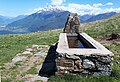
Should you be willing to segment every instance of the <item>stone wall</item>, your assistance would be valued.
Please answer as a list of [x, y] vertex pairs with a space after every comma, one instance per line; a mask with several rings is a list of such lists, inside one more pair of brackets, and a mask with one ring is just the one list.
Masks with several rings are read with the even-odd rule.
[[78, 74], [82, 76], [87, 76], [91, 75], [96, 76], [107, 76], [111, 75], [112, 69], [112, 62], [111, 64], [112, 60], [112, 57], [108, 55], [107, 55], [91, 54], [90, 56], [80, 55], [75, 54], [71, 55], [64, 53], [58, 53], [57, 52], [58, 56], [56, 60], [57, 70], [56, 74], [62, 74], [67, 73]]

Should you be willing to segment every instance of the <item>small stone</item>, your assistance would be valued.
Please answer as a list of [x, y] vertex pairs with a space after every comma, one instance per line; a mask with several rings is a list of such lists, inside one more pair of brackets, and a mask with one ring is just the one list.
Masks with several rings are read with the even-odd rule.
[[78, 56], [65, 54], [66, 58], [72, 59], [76, 60], [75, 59], [77, 60], [81, 58]]
[[47, 53], [45, 52], [39, 52], [33, 55], [37, 56], [47, 56]]
[[66, 67], [58, 66], [57, 65], [58, 70], [64, 70], [65, 68]]
[[33, 50], [34, 49], [38, 49], [39, 47], [39, 45], [32, 45]]
[[76, 63], [75, 64], [79, 69], [82, 68], [82, 64], [81, 66], [82, 60], [78, 60], [74, 62]]
[[18, 53], [17, 55], [16, 53], [16, 56], [20, 56], [21, 54], [22, 53]]
[[46, 47], [46, 48], [50, 46], [46, 45], [39, 45], [39, 47]]
[[87, 59], [86, 59], [84, 60], [83, 61], [83, 67], [86, 68], [92, 69], [95, 68], [95, 64], [91, 61]]
[[33, 54], [29, 51], [25, 51], [21, 54], [24, 55], [31, 55]]
[[28, 51], [32, 52], [34, 50], [31, 48], [27, 48], [26, 51]]

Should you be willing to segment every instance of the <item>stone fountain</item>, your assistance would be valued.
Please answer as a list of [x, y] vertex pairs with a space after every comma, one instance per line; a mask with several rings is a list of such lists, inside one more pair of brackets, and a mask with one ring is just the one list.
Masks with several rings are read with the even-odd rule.
[[96, 41], [91, 37], [85, 33], [80, 29], [80, 23], [79, 18], [77, 14], [69, 14], [67, 21], [64, 28], [63, 33], [60, 33], [59, 39], [56, 51], [57, 53], [57, 58], [55, 59], [57, 68], [57, 70], [56, 74], [63, 74], [67, 73], [72, 74], [78, 74], [82, 76], [87, 76], [91, 75], [96, 76], [107, 76], [111, 75], [112, 69], [112, 61], [114, 54], [111, 52], [98, 42]]

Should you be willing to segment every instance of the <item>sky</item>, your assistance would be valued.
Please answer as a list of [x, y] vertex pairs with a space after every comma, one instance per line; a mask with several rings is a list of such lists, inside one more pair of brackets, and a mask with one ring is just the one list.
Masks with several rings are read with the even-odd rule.
[[97, 14], [109, 12], [120, 12], [120, 0], [0, 0], [0, 15], [14, 17], [20, 15], [28, 15], [36, 12], [48, 6], [56, 6], [62, 9], [67, 10], [74, 13], [78, 13], [79, 15], [90, 14]]

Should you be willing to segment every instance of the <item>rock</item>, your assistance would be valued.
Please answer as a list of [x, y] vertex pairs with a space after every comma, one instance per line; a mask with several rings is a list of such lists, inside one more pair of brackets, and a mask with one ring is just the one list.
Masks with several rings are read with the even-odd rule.
[[47, 53], [45, 52], [39, 52], [33, 55], [37, 56], [47, 56]]
[[16, 56], [20, 56], [21, 54], [22, 53], [18, 53], [17, 55], [16, 53]]
[[46, 47], [46, 48], [50, 46], [46, 45], [39, 45], [39, 47]]
[[71, 59], [77, 60], [81, 58], [78, 56], [65, 54], [66, 58]]
[[110, 76], [111, 75], [111, 71], [103, 71], [99, 72], [94, 72], [93, 76]]
[[102, 57], [98, 57], [98, 60], [105, 63], [110, 63], [112, 60], [113, 59], [109, 56], [100, 56]]
[[63, 70], [67, 68], [60, 66], [59, 67], [58, 65], [58, 70]]
[[32, 49], [38, 49], [39, 47], [39, 45], [32, 45]]
[[75, 64], [80, 70], [82, 68], [82, 64], [81, 66], [82, 60], [77, 60], [76, 59]]
[[29, 52], [35, 51], [31, 48], [27, 48], [26, 51], [31, 51]]
[[57, 61], [57, 66], [70, 67], [74, 66], [74, 61], [70, 59], [60, 58], [61, 59], [57, 59], [57, 60], [56, 63]]
[[90, 71], [86, 71], [86, 70], [81, 73], [86, 74], [90, 73], [88, 72]]
[[107, 65], [96, 64], [97, 69], [100, 71], [112, 71], [112, 69], [110, 65], [109, 64]]
[[95, 68], [95, 64], [91, 61], [87, 59], [84, 59], [83, 62], [83, 67], [86, 68], [92, 69]]
[[31, 55], [34, 54], [29, 51], [25, 51], [21, 54], [24, 55]]
[[16, 57], [12, 59], [12, 62], [17, 63], [15, 62], [22, 61], [24, 59], [28, 58], [24, 56], [16, 56]]

